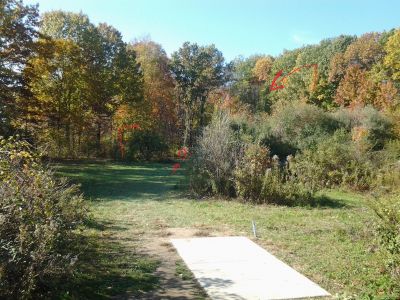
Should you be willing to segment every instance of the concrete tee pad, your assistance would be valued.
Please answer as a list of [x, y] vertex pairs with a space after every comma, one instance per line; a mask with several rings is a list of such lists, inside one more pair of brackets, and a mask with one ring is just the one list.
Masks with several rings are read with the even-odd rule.
[[208, 237], [204, 238], [172, 239], [172, 243], [200, 284], [211, 298], [217, 300], [237, 299], [246, 300], [255, 299], [259, 300], [276, 299], [289, 299], [325, 296], [330, 296], [329, 293], [307, 278], [281, 261], [246, 237]]

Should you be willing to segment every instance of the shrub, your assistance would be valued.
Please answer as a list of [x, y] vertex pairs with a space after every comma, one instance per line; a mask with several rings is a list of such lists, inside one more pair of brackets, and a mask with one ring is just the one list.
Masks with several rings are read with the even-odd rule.
[[374, 180], [374, 188], [388, 192], [389, 191], [393, 191], [400, 188], [400, 140], [394, 140], [387, 143], [382, 151], [377, 151], [374, 156], [373, 159], [377, 167], [376, 177]]
[[394, 138], [400, 139], [400, 107], [397, 108], [397, 109], [389, 114], [391, 120], [393, 125], [393, 135], [396, 137]]
[[291, 175], [289, 166], [291, 158], [282, 165], [280, 164], [279, 159], [276, 155], [270, 158], [270, 153], [268, 149], [262, 146], [256, 145], [249, 145], [245, 151], [243, 158], [238, 165], [235, 172], [235, 179], [238, 195], [242, 197], [245, 201], [249, 201], [255, 203], [272, 203], [282, 205], [304, 205], [311, 204], [314, 193], [304, 185], [299, 182], [295, 177]]
[[315, 149], [307, 149], [297, 155], [290, 169], [302, 183], [309, 185], [312, 190], [327, 188], [344, 185], [359, 190], [364, 190], [370, 187], [374, 173], [372, 164], [366, 156], [358, 152], [351, 140], [350, 135], [343, 130], [337, 130], [333, 136], [322, 140], [317, 144]]
[[[269, 121], [271, 132], [275, 138], [279, 139], [281, 143], [285, 143], [296, 149], [304, 149], [314, 145], [317, 137], [332, 133], [339, 128], [339, 124], [332, 116], [316, 106], [302, 103], [291, 103], [277, 108], [273, 113]], [[310, 136], [311, 140], [307, 140]]]
[[236, 140], [237, 140], [245, 144], [248, 143], [252, 143], [255, 141], [256, 133], [256, 127], [258, 124], [258, 122], [254, 120], [253, 121], [251, 116], [245, 113], [242, 113], [231, 116], [229, 116], [230, 122], [230, 126], [233, 131]]
[[377, 198], [370, 205], [378, 217], [378, 222], [376, 225], [377, 236], [382, 250], [386, 255], [387, 269], [393, 277], [400, 280], [400, 194], [393, 195], [387, 195], [383, 197]]
[[387, 142], [384, 148], [385, 154], [385, 158], [390, 161], [400, 161], [400, 140], [392, 140]]
[[351, 109], [348, 108], [340, 110], [333, 114], [333, 117], [340, 123], [342, 128], [344, 128], [349, 132], [353, 132], [353, 135], [357, 141], [356, 134], [361, 133], [365, 136], [362, 136], [368, 144], [368, 148], [374, 150], [378, 150], [382, 149], [386, 141], [390, 140], [393, 136], [393, 125], [389, 118], [374, 108], [369, 106], [365, 107], [359, 107]]
[[273, 127], [271, 123], [267, 118], [263, 120], [259, 120], [259, 123], [257, 127], [257, 137], [256, 142], [264, 146], [269, 148], [272, 155], [277, 155], [280, 157], [286, 157], [295, 153], [297, 149], [291, 142], [283, 141], [280, 137], [275, 135], [273, 131]]
[[229, 115], [223, 112], [217, 112], [213, 117], [211, 122], [203, 131], [194, 150], [194, 154], [190, 168], [191, 173], [190, 184], [193, 191], [199, 194], [216, 194], [232, 196], [235, 194], [233, 176], [233, 172], [241, 153], [241, 143], [236, 139], [233, 131], [231, 128]]
[[153, 131], [149, 130], [138, 130], [140, 131], [135, 131], [127, 141], [127, 151], [126, 158], [129, 160], [148, 160], [146, 161], [155, 160], [162, 160], [167, 158], [169, 153], [169, 148], [167, 144], [159, 134]]
[[68, 187], [65, 182], [59, 182], [52, 176], [51, 172], [41, 166], [40, 157], [32, 151], [27, 143], [11, 138], [7, 140], [0, 138], [0, 278], [0, 298], [28, 299], [38, 297], [45, 284], [69, 271], [77, 257], [75, 253], [70, 250], [74, 241], [74, 229], [78, 227], [84, 219], [86, 210], [84, 206], [82, 197], [77, 194], [77, 189], [73, 186]]
[[269, 149], [255, 144], [251, 144], [245, 149], [243, 157], [235, 171], [235, 175], [236, 187], [238, 195], [245, 199], [250, 199], [255, 202], [259, 202], [261, 197], [261, 193], [263, 186], [263, 177], [267, 170], [271, 168], [271, 161], [270, 156]]

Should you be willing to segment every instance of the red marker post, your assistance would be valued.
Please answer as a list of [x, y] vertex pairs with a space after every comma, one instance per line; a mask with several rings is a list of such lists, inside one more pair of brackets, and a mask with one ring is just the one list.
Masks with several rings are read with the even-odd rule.
[[172, 173], [175, 173], [180, 167], [180, 163], [175, 163], [172, 167]]
[[[187, 159], [188, 155], [189, 152], [187, 147], [180, 148], [177, 152], [178, 159], [181, 159], [183, 161]], [[180, 167], [181, 166], [180, 163], [175, 163], [172, 167], [172, 173], [175, 173]]]

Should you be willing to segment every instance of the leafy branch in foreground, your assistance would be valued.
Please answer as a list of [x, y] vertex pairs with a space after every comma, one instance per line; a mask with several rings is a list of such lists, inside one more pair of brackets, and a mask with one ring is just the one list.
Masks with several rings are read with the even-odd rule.
[[60, 181], [55, 179], [51, 171], [42, 166], [39, 155], [32, 151], [28, 143], [14, 138], [5, 139], [1, 138], [0, 143], [0, 281], [0, 298], [27, 299], [43, 295], [46, 290], [45, 286], [71, 271], [78, 257], [78, 253], [74, 251], [75, 235], [75, 229], [82, 225], [86, 215], [86, 209], [83, 203], [83, 199], [78, 193], [77, 186], [69, 186], [66, 181]]

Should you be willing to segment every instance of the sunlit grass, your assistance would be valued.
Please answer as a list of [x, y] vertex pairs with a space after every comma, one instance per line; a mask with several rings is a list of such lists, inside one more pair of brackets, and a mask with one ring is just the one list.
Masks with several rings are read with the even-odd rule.
[[[171, 164], [86, 164], [82, 163], [58, 166], [59, 174], [68, 177], [82, 185], [82, 190], [87, 198], [92, 200], [90, 205], [94, 220], [108, 224], [101, 234], [106, 235], [125, 246], [135, 247], [140, 245], [140, 235], [156, 232], [161, 224], [166, 227], [204, 228], [217, 231], [228, 230], [234, 234], [252, 237], [251, 220], [255, 221], [259, 238], [257, 242], [284, 261], [316, 282], [333, 294], [357, 294], [359, 298], [379, 295], [386, 299], [397, 299], [386, 296], [395, 285], [382, 271], [382, 259], [376, 249], [372, 227], [374, 216], [368, 208], [364, 196], [337, 191], [328, 191], [321, 194], [320, 207], [288, 207], [268, 205], [260, 205], [256, 206], [235, 201], [217, 200], [198, 200], [190, 199], [174, 188], [178, 182], [184, 182], [184, 169], [180, 169], [175, 174], [171, 174]], [[125, 272], [123, 268], [114, 267], [115, 272]], [[126, 285], [122, 284], [121, 290], [125, 289]]]

